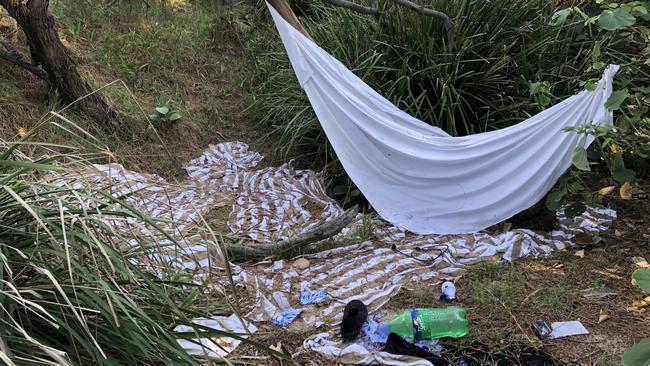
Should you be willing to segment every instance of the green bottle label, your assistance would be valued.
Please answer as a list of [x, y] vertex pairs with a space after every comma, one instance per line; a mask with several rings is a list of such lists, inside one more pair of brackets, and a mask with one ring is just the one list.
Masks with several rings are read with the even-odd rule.
[[423, 328], [423, 324], [421, 324], [421, 321], [418, 316], [418, 312], [417, 309], [412, 309], [411, 312], [411, 317], [413, 329], [413, 336], [414, 340], [422, 340], [422, 335], [421, 333]]

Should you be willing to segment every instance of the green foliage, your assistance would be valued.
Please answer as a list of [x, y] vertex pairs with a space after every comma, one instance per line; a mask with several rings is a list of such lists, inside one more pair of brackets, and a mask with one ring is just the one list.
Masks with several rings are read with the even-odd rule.
[[592, 169], [590, 169], [588, 160], [587, 155], [587, 151], [582, 147], [577, 147], [574, 152], [573, 159], [573, 166], [580, 170], [586, 171], [590, 171]]
[[613, 92], [606, 102], [605, 105], [606, 108], [611, 111], [615, 111], [620, 110], [622, 104], [629, 95], [628, 89], [623, 89], [619, 90]]
[[637, 19], [627, 11], [620, 9], [615, 10], [604, 10], [598, 18], [598, 24], [602, 29], [610, 31], [618, 30], [626, 28], [633, 25]]
[[180, 113], [174, 110], [173, 110], [166, 106], [163, 106], [155, 108], [154, 113], [150, 114], [149, 117], [150, 120], [156, 122], [166, 122], [171, 123], [178, 122], [182, 117]]
[[[115, 233], [111, 227], [112, 220], [145, 220], [153, 231], [160, 231], [152, 220], [99, 188], [75, 188], [38, 179], [54, 170], [63, 170], [88, 164], [81, 156], [96, 156], [107, 149], [86, 133], [69, 134], [70, 146], [32, 142], [34, 129], [14, 143], [0, 141], [3, 151], [0, 157], [0, 279], [0, 318], [2, 322], [2, 344], [0, 358], [7, 364], [80, 365], [129, 365], [158, 364], [193, 365], [197, 363], [178, 344], [176, 338], [189, 336], [175, 334], [172, 330], [175, 325], [186, 324], [195, 316], [207, 316], [200, 306], [205, 300], [204, 289], [186, 280], [182, 273], [171, 274], [169, 280], [163, 280], [133, 263], [145, 249], [131, 247], [128, 235]], [[31, 160], [21, 153], [22, 149], [45, 152], [42, 158]], [[52, 122], [54, 126], [67, 131], [77, 130], [76, 126], [65, 126]], [[161, 244], [160, 250], [172, 249], [179, 244], [171, 241], [166, 248]], [[206, 332], [212, 336], [229, 336], [225, 333]], [[195, 328], [190, 337], [203, 331]]]
[[623, 366], [646, 366], [650, 365], [650, 338], [643, 339], [637, 344], [626, 351], [623, 355]]
[[[588, 151], [578, 150], [574, 156], [573, 166], [577, 170], [563, 177], [547, 198], [547, 207], [558, 207], [568, 200], [575, 200], [591, 204], [598, 203], [603, 197], [596, 192], [601, 179], [608, 176], [621, 187], [635, 180], [636, 175], [648, 175], [647, 157], [650, 152], [650, 120], [647, 116], [650, 108], [650, 91], [647, 87], [650, 80], [650, 31], [647, 26], [648, 16], [647, 3], [636, 1], [606, 1], [598, 0], [599, 9], [595, 10], [587, 6], [574, 6], [557, 11], [553, 17], [555, 25], [578, 21], [583, 29], [582, 33], [584, 38], [593, 43], [592, 60], [591, 69], [600, 70], [608, 63], [624, 64], [615, 81], [615, 90], [605, 104], [606, 108], [614, 113], [616, 118], [613, 128], [599, 126], [585, 125], [570, 130], [567, 132], [589, 135], [597, 139]], [[565, 189], [568, 184], [577, 184], [581, 188], [570, 192]], [[592, 90], [595, 84], [591, 81], [583, 83], [586, 89]], [[589, 165], [599, 165], [607, 169], [589, 169]], [[621, 62], [621, 56], [625, 56], [628, 62]]]
[[632, 284], [641, 288], [645, 293], [650, 294], [650, 269], [636, 269], [632, 275]]
[[[650, 338], [640, 340], [640, 342], [627, 350], [623, 355], [623, 362], [624, 366], [646, 366], [650, 365]], [[636, 269], [632, 275], [632, 284], [641, 288], [646, 294], [650, 294], [650, 269]]]
[[529, 88], [530, 94], [534, 99], [537, 104], [541, 107], [547, 107], [551, 102], [552, 95], [550, 91], [550, 84], [547, 80], [543, 82], [538, 82], [530, 83]]

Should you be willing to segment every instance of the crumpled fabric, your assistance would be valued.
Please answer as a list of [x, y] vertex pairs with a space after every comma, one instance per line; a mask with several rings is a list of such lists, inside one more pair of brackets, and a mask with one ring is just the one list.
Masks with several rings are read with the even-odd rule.
[[299, 316], [303, 309], [298, 309], [290, 308], [274, 316], [273, 316], [272, 320], [273, 324], [284, 327], [290, 324]]
[[323, 332], [310, 337], [303, 342], [303, 348], [307, 350], [311, 350], [334, 360], [340, 364], [350, 364], [371, 365], [376, 364], [400, 366], [433, 366], [430, 362], [413, 356], [397, 355], [380, 351], [368, 349], [362, 345], [357, 343], [352, 343], [344, 344], [339, 341], [333, 341], [331, 333]]
[[300, 301], [302, 305], [317, 304], [324, 302], [327, 298], [327, 294], [324, 290], [321, 290], [317, 291], [308, 291], [304, 292], [301, 296], [301, 301]]
[[274, 8], [267, 4], [300, 84], [305, 91], [322, 127], [347, 174], [382, 218], [397, 226], [418, 234], [456, 234], [477, 232], [507, 219], [540, 201], [572, 163], [573, 153], [577, 147], [587, 148], [593, 141], [593, 135], [565, 131], [566, 128], [588, 125], [613, 126], [613, 115], [604, 105], [611, 94], [613, 78], [620, 66], [609, 65], [594, 91], [583, 91], [514, 126], [494, 131], [454, 138], [442, 130], [417, 119], [402, 111], [371, 88], [341, 63], [283, 19]]

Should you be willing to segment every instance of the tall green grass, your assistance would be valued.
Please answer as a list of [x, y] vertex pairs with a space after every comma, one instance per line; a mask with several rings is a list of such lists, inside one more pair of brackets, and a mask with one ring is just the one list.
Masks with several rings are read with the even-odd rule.
[[[194, 333], [180, 335], [172, 331], [177, 324], [188, 324], [195, 316], [208, 316], [204, 289], [178, 277], [164, 280], [135, 264], [147, 246], [131, 247], [128, 233], [117, 233], [111, 225], [112, 220], [132, 219], [151, 223], [149, 229], [160, 232], [154, 221], [98, 187], [81, 188], [51, 183], [44, 175], [65, 173], [67, 169], [87, 165], [90, 159], [105, 157], [106, 149], [89, 135], [68, 124], [53, 122], [48, 124], [69, 132], [70, 145], [60, 145], [35, 142], [33, 133], [46, 123], [14, 142], [0, 141], [0, 332], [0, 358], [6, 365], [134, 365], [157, 364], [194, 365], [198, 363], [177, 344], [177, 337], [192, 338], [204, 330], [196, 328]], [[203, 335], [238, 337], [224, 332], [207, 332]], [[178, 244], [171, 240], [168, 245], [172, 248]], [[218, 302], [212, 299], [212, 311]]]

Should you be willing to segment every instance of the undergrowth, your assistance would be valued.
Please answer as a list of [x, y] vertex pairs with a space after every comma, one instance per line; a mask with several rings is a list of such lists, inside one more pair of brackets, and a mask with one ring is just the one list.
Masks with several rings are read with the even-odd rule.
[[[208, 292], [179, 273], [168, 272], [165, 279], [138, 264], [146, 257], [147, 245], [132, 247], [133, 238], [127, 231], [117, 232], [112, 223], [124, 220], [142, 221], [152, 232], [167, 236], [150, 218], [98, 187], [70, 186], [59, 182], [57, 176], [72, 168], [82, 167], [110, 152], [106, 147], [65, 119], [58, 121], [43, 122], [13, 142], [0, 140], [0, 283], [0, 317], [2, 325], [2, 340], [0, 344], [0, 358], [8, 365], [126, 365], [159, 364], [194, 365], [197, 361], [180, 347], [176, 338], [193, 338], [200, 333], [211, 337], [236, 336], [225, 332], [207, 331], [190, 325], [192, 332], [181, 334], [172, 332], [175, 325], [190, 324], [191, 319], [198, 316], [209, 316], [211, 311], [229, 311], [227, 304], [219, 304], [212, 299], [210, 307], [206, 307]], [[47, 125], [67, 132], [69, 145], [38, 142], [37, 134]], [[179, 244], [171, 238], [164, 246], [160, 243], [159, 251], [177, 248]]]

